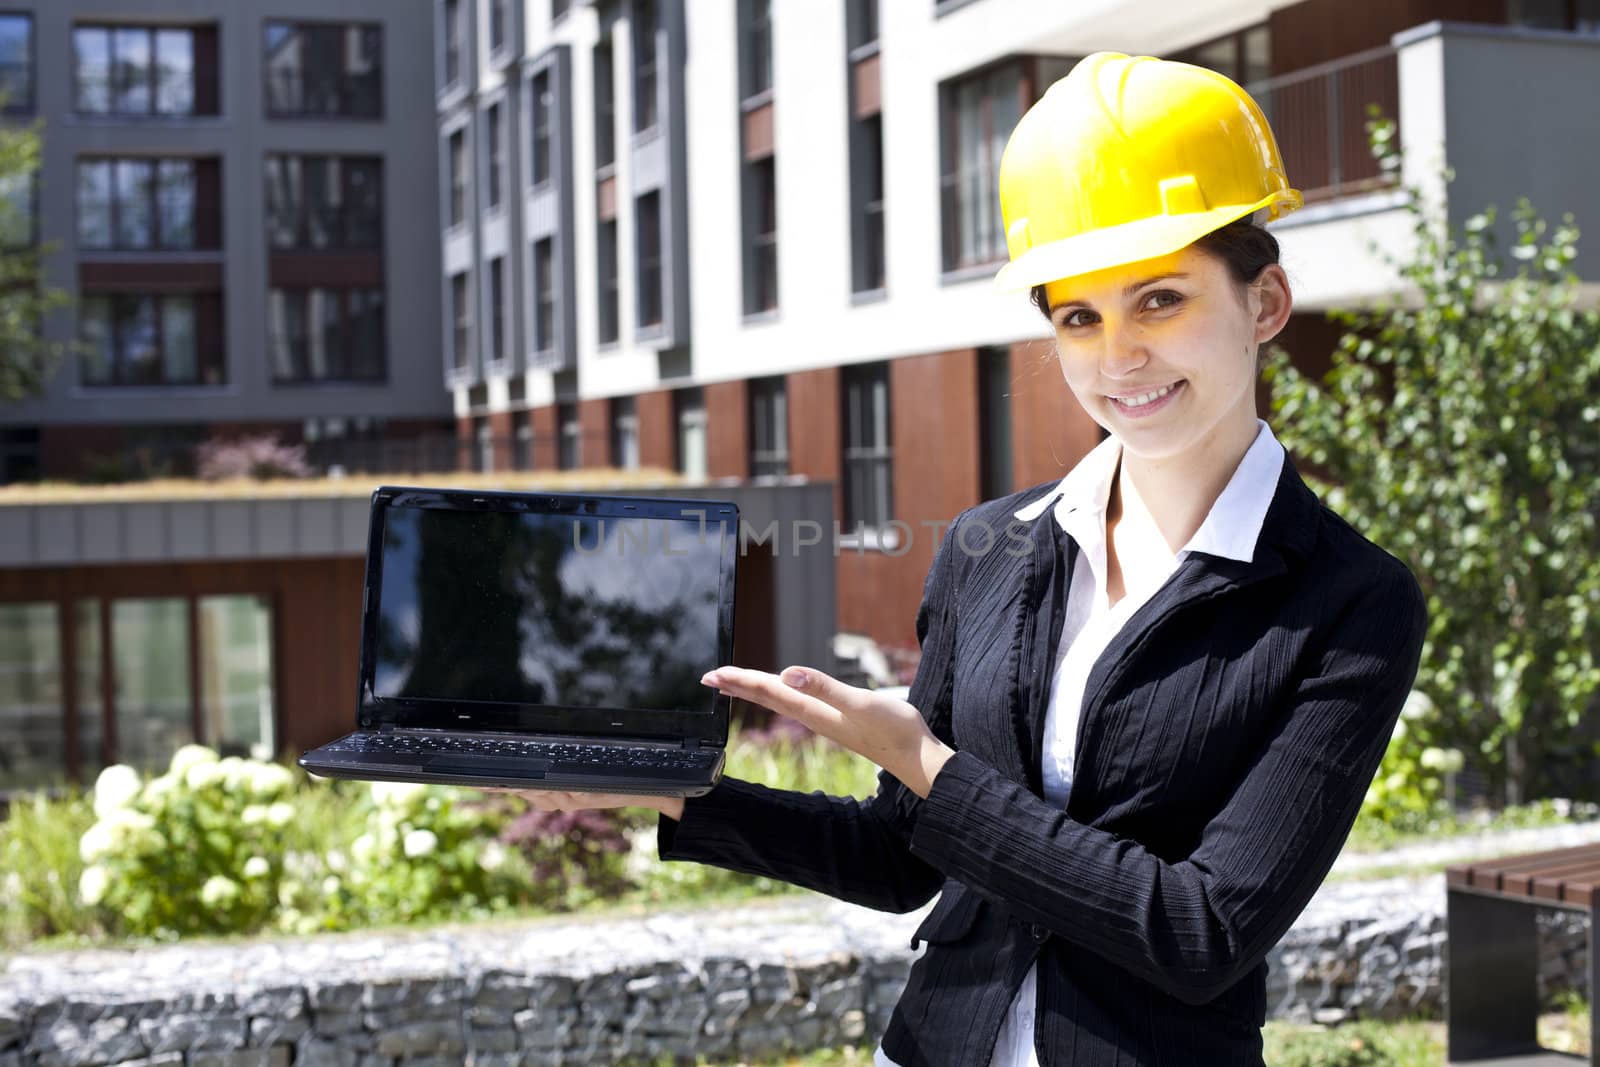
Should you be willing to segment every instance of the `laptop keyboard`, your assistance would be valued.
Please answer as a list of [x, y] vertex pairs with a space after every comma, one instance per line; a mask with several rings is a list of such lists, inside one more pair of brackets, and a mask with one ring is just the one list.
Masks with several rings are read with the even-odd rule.
[[718, 756], [715, 749], [689, 750], [620, 747], [591, 744], [542, 742], [532, 740], [472, 737], [452, 735], [380, 734], [354, 734], [327, 746], [326, 751], [424, 756], [446, 754], [472, 756], [513, 757], [548, 760], [553, 763], [647, 768], [690, 769], [712, 766]]

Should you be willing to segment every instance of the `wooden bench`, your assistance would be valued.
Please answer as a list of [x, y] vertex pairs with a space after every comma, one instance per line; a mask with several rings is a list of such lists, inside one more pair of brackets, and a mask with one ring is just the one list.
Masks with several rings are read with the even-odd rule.
[[[1600, 843], [1451, 866], [1446, 869], [1447, 915], [1446, 1017], [1448, 1063], [1500, 1067], [1541, 1067], [1580, 1064], [1600, 1067], [1600, 1049], [1595, 1044], [1594, 1001], [1600, 990], [1600, 942], [1595, 918], [1600, 915]], [[1589, 951], [1590, 1057], [1544, 1049], [1537, 1041], [1537, 906], [1579, 910], [1590, 916]]]

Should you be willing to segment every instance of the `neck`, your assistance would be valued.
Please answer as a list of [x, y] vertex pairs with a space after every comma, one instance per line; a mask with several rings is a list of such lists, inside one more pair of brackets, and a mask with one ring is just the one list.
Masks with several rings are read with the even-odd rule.
[[1127, 516], [1154, 527], [1174, 555], [1193, 537], [1253, 443], [1260, 428], [1253, 414], [1247, 424], [1239, 419], [1215, 430], [1183, 453], [1154, 459], [1134, 454], [1124, 446], [1108, 504], [1107, 516], [1108, 528]]

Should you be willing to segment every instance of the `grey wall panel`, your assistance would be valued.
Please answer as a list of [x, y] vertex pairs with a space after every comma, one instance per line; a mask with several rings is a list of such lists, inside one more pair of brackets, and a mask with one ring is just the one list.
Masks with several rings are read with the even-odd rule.
[[371, 501], [367, 498], [354, 499], [342, 498], [337, 503], [339, 528], [338, 533], [338, 551], [345, 554], [365, 555], [368, 543], [371, 512]]
[[170, 558], [170, 548], [168, 540], [168, 518], [170, 503], [127, 503], [121, 507], [124, 529], [124, 558], [131, 560], [156, 560]]
[[172, 555], [181, 558], [203, 558], [214, 553], [215, 543], [211, 528], [213, 509], [200, 502], [181, 501], [169, 503], [169, 535]]
[[124, 558], [124, 526], [120, 509], [116, 504], [87, 505], [79, 511], [78, 523], [81, 539], [81, 550], [85, 561], [116, 561]]
[[296, 534], [296, 555], [332, 555], [339, 551], [340, 545], [337, 533], [337, 514], [335, 502], [330, 499], [302, 499], [294, 501]]
[[255, 532], [254, 503], [250, 501], [221, 501], [208, 503], [207, 507], [211, 512], [212, 554], [220, 558], [247, 558], [255, 555]]
[[82, 555], [82, 548], [79, 535], [79, 510], [69, 505], [44, 505], [38, 508], [35, 527], [35, 542], [40, 562], [45, 564], [78, 562]]
[[29, 562], [37, 553], [34, 537], [34, 527], [35, 509], [23, 507], [6, 506], [0, 508], [0, 564], [19, 565]]
[[285, 557], [297, 555], [298, 540], [295, 527], [296, 512], [292, 501], [274, 499], [257, 501], [255, 508], [256, 555], [262, 557]]

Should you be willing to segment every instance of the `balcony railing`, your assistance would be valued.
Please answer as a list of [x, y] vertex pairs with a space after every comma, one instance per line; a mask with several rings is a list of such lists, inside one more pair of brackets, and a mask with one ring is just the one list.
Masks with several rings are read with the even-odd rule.
[[1366, 127], [1368, 106], [1375, 103], [1385, 117], [1396, 121], [1398, 138], [1399, 93], [1396, 49], [1384, 46], [1249, 85], [1248, 90], [1264, 111], [1280, 146], [1290, 184], [1304, 192], [1307, 202], [1337, 198], [1393, 186], [1394, 176], [1383, 173], [1370, 151]]

